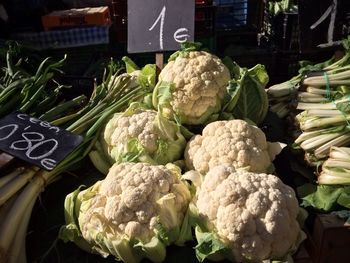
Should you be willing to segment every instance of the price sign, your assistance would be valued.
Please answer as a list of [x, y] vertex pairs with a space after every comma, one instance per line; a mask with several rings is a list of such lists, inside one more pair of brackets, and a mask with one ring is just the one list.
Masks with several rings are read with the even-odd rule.
[[316, 0], [300, 0], [298, 5], [299, 11], [300, 41], [301, 51], [306, 51], [315, 50], [315, 48], [322, 48], [334, 46], [340, 44], [342, 39], [347, 37], [350, 28], [349, 24], [350, 4], [350, 0], [326, 0], [322, 1]]
[[28, 162], [36, 165], [46, 170], [51, 170], [71, 152], [82, 142], [83, 138], [81, 136], [70, 133], [58, 127], [53, 126], [49, 123], [19, 112], [15, 112], [8, 115], [0, 120], [0, 149], [10, 154]]
[[181, 43], [194, 40], [194, 23], [195, 1], [183, 0], [128, 0], [128, 53], [147, 52], [159, 52], [179, 49]]

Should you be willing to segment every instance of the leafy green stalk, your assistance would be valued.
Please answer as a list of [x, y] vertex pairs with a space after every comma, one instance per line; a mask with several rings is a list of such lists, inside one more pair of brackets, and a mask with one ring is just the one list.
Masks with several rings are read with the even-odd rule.
[[342, 146], [347, 146], [350, 141], [350, 132], [348, 132], [328, 142], [317, 148], [314, 152], [315, 156], [318, 158], [324, 158], [328, 156], [330, 151], [331, 147], [337, 146], [341, 147]]
[[330, 158], [331, 158], [344, 161], [350, 161], [350, 148], [348, 147], [332, 147], [330, 153]]
[[301, 143], [300, 146], [303, 150], [308, 151], [310, 151], [321, 146], [330, 141], [344, 134], [344, 132], [340, 132], [338, 133], [322, 134], [312, 138], [306, 140]]
[[332, 126], [337, 126], [346, 125], [347, 123], [350, 119], [350, 115], [338, 115], [340, 116], [324, 117], [317, 117], [309, 118], [305, 120], [300, 120], [300, 128], [304, 131], [309, 131], [313, 129], [319, 129], [326, 128]]
[[0, 188], [1, 188], [8, 183], [19, 176], [25, 169], [24, 167], [19, 167], [17, 168], [8, 174], [1, 177], [0, 178]]
[[335, 146], [330, 148], [329, 158], [323, 163], [322, 167], [322, 171], [318, 178], [318, 184], [332, 184], [343, 185], [350, 184], [350, 157], [349, 152], [350, 154], [350, 148], [346, 147], [337, 147]]
[[303, 121], [301, 120], [311, 119], [315, 117], [331, 117], [338, 116], [342, 114], [342, 112], [336, 109], [312, 109], [308, 110], [305, 110], [300, 113], [295, 117], [298, 122]]
[[282, 83], [271, 86], [266, 91], [269, 97], [274, 98], [282, 97], [291, 95], [296, 93], [297, 89], [296, 85], [298, 84], [301, 78], [295, 78], [294, 80], [290, 80]]
[[321, 135], [325, 135], [337, 132], [339, 132], [343, 131], [346, 127], [347, 126], [335, 126], [337, 127], [333, 127], [324, 129], [315, 130], [313, 131], [303, 132], [295, 141], [296, 144], [299, 144], [309, 139], [312, 139], [317, 136]]

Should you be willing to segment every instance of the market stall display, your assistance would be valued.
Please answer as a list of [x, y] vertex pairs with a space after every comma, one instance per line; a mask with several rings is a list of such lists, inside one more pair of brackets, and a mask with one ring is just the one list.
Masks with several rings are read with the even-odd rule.
[[[257, 172], [256, 176], [264, 177], [264, 174], [258, 174], [268, 170], [272, 171], [272, 160], [282, 149], [279, 143], [267, 143], [264, 134], [248, 117], [257, 115], [243, 115], [252, 125], [242, 120], [216, 121], [219, 118], [235, 116], [235, 112], [228, 112], [229, 107], [220, 107], [214, 112], [209, 111], [210, 117], [201, 122], [203, 116], [192, 117], [190, 126], [186, 125], [188, 119], [183, 117], [181, 104], [176, 102], [178, 92], [182, 89], [187, 88], [182, 92], [188, 92], [190, 81], [182, 80], [181, 74], [174, 75], [177, 82], [182, 83], [180, 86], [166, 82], [165, 74], [171, 74], [174, 67], [178, 64], [183, 66], [187, 65], [186, 70], [197, 76], [196, 71], [201, 70], [199, 66], [203, 64], [203, 69], [208, 69], [208, 72], [203, 72], [201, 76], [208, 76], [206, 80], [205, 84], [210, 87], [214, 84], [218, 83], [215, 78], [209, 77], [210, 70], [212, 67], [209, 62], [213, 61], [215, 66], [226, 70], [226, 85], [228, 85], [230, 76], [229, 68], [236, 70], [237, 74], [232, 73], [233, 78], [237, 78], [240, 88], [244, 90], [246, 94], [250, 87], [264, 90], [259, 81], [259, 77], [263, 78], [263, 85], [266, 81], [267, 76], [262, 67], [254, 67], [260, 70], [251, 70], [250, 78], [246, 81], [241, 81], [241, 71], [245, 77], [248, 70], [241, 68], [227, 59], [228, 68], [224, 65], [219, 58], [205, 52], [193, 50], [199, 46], [190, 46], [185, 44], [182, 51], [177, 51], [170, 57], [168, 65], [161, 71], [158, 82], [153, 91], [153, 102], [150, 106], [154, 106], [153, 110], [142, 110], [137, 111], [138, 104], [131, 104], [131, 108], [108, 121], [104, 131], [104, 136], [99, 147], [106, 150], [113, 158], [112, 162], [117, 162], [112, 167], [110, 162], [104, 169], [99, 169], [106, 173], [109, 169], [107, 179], [118, 163], [125, 163], [125, 165], [132, 165], [131, 162], [139, 163], [140, 168], [146, 162], [154, 163], [162, 159], [150, 159], [151, 154], [152, 138], [158, 134], [154, 133], [158, 130], [169, 133], [174, 133], [171, 128], [161, 128], [167, 120], [170, 124], [172, 119], [176, 121], [182, 126], [182, 130], [186, 130], [188, 135], [190, 134], [194, 124], [200, 125], [196, 128], [205, 127], [202, 134], [209, 137], [210, 131], [215, 134], [213, 145], [210, 149], [210, 152], [201, 151], [195, 142], [201, 141], [201, 136], [193, 136], [188, 145], [185, 154], [187, 169], [181, 164], [184, 161], [174, 159], [175, 162], [173, 167], [181, 171], [180, 167], [176, 168], [176, 164], [182, 166], [184, 170], [193, 171], [190, 169], [197, 169], [200, 162], [205, 166], [208, 165], [207, 169], [198, 169], [203, 175], [218, 165], [222, 164], [229, 165], [236, 164], [237, 171], [246, 171], [251, 168], [251, 170]], [[163, 260], [164, 256], [158, 259], [151, 255], [147, 255], [150, 239], [144, 240], [136, 238], [137, 240], [126, 243], [122, 241], [118, 241], [120, 233], [114, 231], [123, 231], [113, 218], [105, 215], [98, 215], [97, 212], [91, 213], [98, 218], [106, 217], [105, 222], [113, 225], [108, 228], [117, 228], [110, 233], [102, 243], [96, 240], [97, 237], [102, 237], [106, 231], [100, 228], [104, 225], [101, 221], [101, 227], [93, 224], [97, 228], [94, 230], [89, 230], [94, 233], [92, 237], [83, 233], [84, 228], [80, 220], [83, 204], [79, 196], [77, 191], [67, 196], [66, 201], [66, 210], [73, 211], [65, 217], [67, 225], [61, 230], [61, 238], [74, 241], [80, 246], [91, 251], [101, 253], [102, 249], [105, 251], [101, 254], [106, 256], [111, 254], [125, 262], [137, 262], [143, 257], [147, 257], [156, 262]], [[283, 258], [294, 246], [294, 243], [303, 239], [294, 231], [295, 235], [287, 245], [278, 252], [267, 252], [260, 255], [259, 259]], [[231, 109], [240, 104], [244, 105], [246, 112], [250, 112], [254, 104], [248, 104], [244, 95], [230, 97], [230, 93], [222, 88], [222, 100], [226, 97], [231, 104], [234, 99], [234, 105]], [[187, 228], [177, 230], [182, 236], [182, 242], [174, 242], [181, 245], [185, 240], [192, 240], [191, 227], [192, 226], [191, 219], [187, 217], [182, 218], [181, 224]], [[146, 224], [153, 236], [154, 235], [162, 242], [169, 245], [176, 240], [175, 236], [171, 238], [164, 236], [165, 232]], [[152, 191], [152, 185], [148, 186], [147, 179], [135, 180], [135, 186], [140, 187], [148, 193]], [[128, 206], [127, 195], [122, 192], [121, 196], [116, 200], [115, 207]], [[171, 144], [167, 146], [163, 144], [158, 146], [154, 142], [161, 142], [160, 138], [152, 141], [157, 152], [162, 147], [170, 151]], [[141, 131], [145, 132], [150, 129], [150, 133], [146, 134], [140, 133], [135, 133], [135, 139], [126, 139], [127, 134], [134, 131]], [[142, 223], [135, 220], [124, 218], [123, 224], [127, 226], [132, 224], [136, 225]], [[240, 260], [243, 258], [251, 258], [253, 255], [246, 252], [239, 256], [235, 251], [233, 254]], [[232, 131], [232, 139], [225, 140], [224, 137], [220, 136], [220, 131], [225, 135]], [[124, 235], [127, 240], [132, 240], [134, 236], [131, 232], [125, 232]], [[132, 199], [140, 200], [142, 194], [138, 189]], [[220, 79], [221, 73], [214, 67], [213, 75]], [[183, 153], [176, 155], [177, 159], [181, 159], [185, 150], [184, 148], [176, 148]], [[261, 116], [265, 116], [266, 111], [258, 112], [258, 120], [262, 121]], [[138, 177], [137, 172], [131, 169], [128, 174], [134, 177]], [[197, 257], [201, 262], [207, 256], [201, 256], [197, 250]], [[209, 155], [217, 150], [217, 156], [210, 160]], [[78, 202], [78, 208], [72, 208], [71, 202]], [[161, 203], [157, 202], [156, 210], [162, 209]], [[167, 198], [169, 202], [175, 202], [175, 195], [171, 198]], [[187, 63], [188, 58], [199, 62], [195, 63]], [[277, 224], [277, 217], [271, 219], [272, 224]], [[215, 147], [220, 146], [221, 139], [225, 142], [221, 149]], [[115, 176], [119, 177], [124, 173], [115, 171]], [[173, 109], [162, 108], [163, 105], [173, 106]], [[263, 168], [254, 169], [255, 165], [262, 164]], [[193, 104], [191, 110], [195, 112], [197, 104]], [[99, 168], [100, 162], [95, 159], [94, 163]], [[126, 124], [127, 129], [122, 129], [118, 126]], [[134, 124], [130, 123], [133, 117], [137, 120]], [[122, 142], [113, 146], [113, 140], [116, 144], [121, 138]], [[263, 104], [267, 103], [267, 95], [261, 97], [266, 99]], [[99, 198], [102, 196], [96, 193], [92, 195]], [[272, 243], [274, 239], [272, 236], [268, 238]], [[295, 221], [294, 226], [299, 228], [297, 221]], [[168, 211], [168, 217], [174, 212]], [[164, 87], [161, 94], [159, 87]], [[298, 212], [296, 211], [293, 217], [296, 218]], [[203, 137], [207, 144], [209, 139]], [[241, 246], [235, 243], [235, 241], [232, 246]], [[101, 208], [100, 211], [104, 213], [105, 209]], [[117, 248], [123, 244], [123, 249]], [[163, 112], [170, 113], [163, 116]], [[265, 249], [264, 241], [261, 245]], [[101, 157], [102, 161], [108, 159]], [[250, 246], [256, 247], [252, 242]], [[174, 122], [172, 127], [177, 127]], [[252, 74], [256, 72], [264, 74]], [[158, 104], [154, 102], [156, 97]], [[178, 178], [181, 178], [181, 174], [178, 174]], [[134, 192], [130, 188], [130, 194]], [[179, 73], [184, 71], [180, 68]], [[229, 85], [228, 90], [233, 88]], [[196, 162], [193, 167], [192, 161]], [[289, 225], [289, 223], [280, 223], [283, 224]], [[192, 77], [188, 73], [187, 77]], [[141, 118], [144, 114], [146, 118]], [[228, 151], [231, 147], [233, 151]], [[177, 232], [172, 232], [173, 236]], [[88, 218], [93, 221], [96, 219]], [[199, 61], [198, 57], [203, 59]], [[216, 252], [207, 252], [210, 254]], [[162, 220], [161, 214], [159, 219]], [[209, 247], [213, 246], [208, 243]], [[95, 189], [93, 185], [91, 189]], [[138, 215], [137, 211], [134, 215]], [[185, 173], [184, 178], [187, 178]], [[99, 191], [97, 186], [96, 191]], [[249, 218], [250, 212], [247, 215]], [[224, 87], [224, 80], [222, 84]], [[180, 129], [178, 126], [178, 133]]]
[[[259, 2], [248, 0], [150, 1], [148, 6], [138, 1], [114, 0], [102, 7], [85, 7], [82, 1], [73, 3], [83, 9], [69, 9], [67, 1], [38, 2], [28, 10], [38, 20], [25, 22], [13, 15], [17, 7], [8, 2], [1, 3], [9, 15], [5, 25], [17, 25], [6, 35], [0, 31], [0, 263], [35, 262], [189, 262], [284, 262], [307, 263], [346, 262], [350, 235], [350, 147], [349, 112], [350, 41], [347, 24], [348, 4], [343, 0], [328, 0], [307, 16], [307, 6], [300, 6], [301, 1], [270, 0]], [[27, 42], [2, 41], [2, 37], [20, 40], [21, 34]], [[329, 31], [314, 35], [327, 25]], [[305, 38], [305, 32], [313, 32], [309, 39]], [[89, 34], [96, 27], [101, 31]], [[35, 35], [36, 42], [29, 41]]]

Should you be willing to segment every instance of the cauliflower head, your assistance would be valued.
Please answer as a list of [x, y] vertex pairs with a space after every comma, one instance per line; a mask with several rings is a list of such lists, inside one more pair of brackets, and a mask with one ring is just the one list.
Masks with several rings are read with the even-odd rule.
[[[96, 183], [91, 187], [75, 195], [75, 199], [69, 195], [65, 201], [69, 200], [67, 207], [75, 206], [76, 219], [74, 223], [78, 225], [81, 232], [80, 236], [91, 246], [92, 250], [104, 256], [111, 254], [125, 262], [137, 262], [146, 257], [155, 262], [159, 262], [165, 259], [165, 247], [182, 239], [180, 232], [183, 220], [186, 213], [191, 196], [186, 184], [180, 180], [180, 169], [174, 165], [164, 166], [160, 165], [156, 166], [145, 163], [122, 163], [113, 165], [105, 179]], [[66, 213], [70, 211], [66, 207]]]
[[103, 132], [103, 142], [107, 153], [115, 162], [119, 163], [125, 161], [134, 162], [138, 161], [156, 164], [164, 164], [178, 160], [181, 156], [186, 145], [186, 140], [180, 131], [179, 126], [172, 121], [166, 119], [155, 111], [142, 108], [132, 105], [128, 110], [121, 114], [117, 113], [107, 123]]
[[191, 138], [187, 145], [184, 153], [185, 157], [186, 165], [189, 170], [193, 169], [203, 174], [207, 173], [211, 168], [221, 164], [227, 164], [237, 168], [246, 168], [253, 172], [266, 172], [272, 165], [272, 161], [276, 154], [280, 152], [281, 148], [278, 143], [270, 143], [266, 141], [265, 133], [257, 127], [249, 124], [245, 121], [241, 120], [230, 120], [228, 121], [218, 121], [208, 124], [203, 130], [202, 135], [196, 135]]
[[182, 124], [200, 124], [205, 122], [211, 115], [220, 111], [228, 83], [230, 79], [230, 73], [228, 69], [219, 58], [205, 51], [192, 51], [185, 52], [171, 61], [164, 67], [159, 76], [159, 80], [153, 92], [153, 104], [155, 108], [159, 107], [164, 115], [169, 118], [177, 117]]
[[205, 223], [205, 227], [196, 228], [196, 234], [199, 244], [197, 248], [197, 255], [201, 260], [208, 256], [201, 253], [201, 246], [207, 245], [203, 239], [204, 232], [211, 232], [211, 237], [217, 238], [222, 245], [216, 253], [229, 249], [230, 258], [240, 262], [250, 260], [249, 262], [260, 262], [266, 259], [280, 259], [294, 249], [300, 238], [301, 232], [300, 227], [296, 219], [299, 211], [298, 203], [293, 189], [286, 185], [276, 176], [269, 174], [259, 174], [250, 172], [243, 169], [236, 170], [232, 167], [223, 165], [212, 168], [205, 176], [201, 185], [198, 189], [193, 202], [196, 210], [195, 214]]

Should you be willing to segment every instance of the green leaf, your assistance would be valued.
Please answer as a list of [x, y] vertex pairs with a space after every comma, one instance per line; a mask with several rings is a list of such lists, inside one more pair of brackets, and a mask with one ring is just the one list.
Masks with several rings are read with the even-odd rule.
[[201, 49], [202, 45], [200, 42], [183, 42], [185, 43], [181, 43], [181, 51], [197, 51]]
[[97, 251], [101, 253], [105, 252], [109, 253], [108, 252], [114, 256], [115, 256], [117, 260], [120, 260], [124, 262], [131, 263], [137, 263], [141, 261], [142, 257], [142, 256], [139, 252], [139, 250], [134, 248], [133, 242], [132, 242], [128, 239], [124, 238], [120, 238], [112, 236], [113, 237], [107, 237], [104, 233], [100, 233], [100, 238], [99, 238], [95, 240], [96, 244], [100, 246], [101, 247], [103, 251]]
[[241, 69], [239, 65], [230, 58], [230, 57], [227, 56], [222, 59], [223, 64], [229, 69], [230, 73], [232, 79], [239, 79], [241, 73]]
[[259, 64], [250, 69], [240, 68], [240, 78], [235, 80], [231, 80], [227, 89], [227, 96], [225, 99], [226, 103], [222, 108], [221, 118], [229, 113], [233, 114], [234, 118], [241, 119], [248, 119], [257, 124], [260, 124], [264, 120], [268, 110], [268, 99], [267, 94], [265, 91], [265, 87], [269, 79], [266, 71], [263, 65]]
[[298, 195], [302, 198], [303, 201], [302, 206], [307, 207], [312, 207], [319, 210], [326, 212], [337, 210], [340, 206], [345, 207], [350, 209], [350, 186], [317, 185], [309, 184], [304, 185], [297, 188]]
[[89, 157], [95, 168], [102, 173], [106, 175], [108, 174], [109, 169], [111, 166], [111, 164], [109, 163], [107, 158], [104, 158], [104, 154], [103, 156], [99, 151], [95, 150], [91, 150], [89, 153]]
[[168, 61], [174, 61], [177, 57], [182, 56], [186, 53], [193, 51], [199, 51], [202, 45], [200, 42], [185, 42], [180, 44], [180, 50], [175, 52], [169, 57]]
[[163, 164], [167, 164], [165, 163], [170, 162], [180, 159], [186, 145], [186, 141], [185, 137], [181, 134], [181, 126], [173, 121], [169, 120], [162, 115], [160, 111], [158, 111], [155, 121], [155, 125], [159, 131], [159, 134], [161, 138], [158, 142], [158, 148], [154, 156], [155, 159], [158, 160], [164, 159], [165, 160], [159, 163]]
[[179, 227], [175, 227], [170, 229], [170, 230], [168, 229], [160, 223], [158, 223], [157, 225], [156, 223], [155, 230], [156, 228], [158, 238], [166, 245], [164, 246], [168, 246], [172, 244], [178, 239], [180, 232], [180, 231]]
[[135, 71], [140, 70], [140, 69], [129, 57], [125, 56], [121, 59], [124, 61], [126, 68], [127, 73], [129, 74]]
[[349, 51], [350, 49], [350, 36], [347, 37], [347, 38], [342, 41], [342, 44], [345, 50]]
[[223, 106], [222, 111], [226, 113], [230, 112], [234, 109], [237, 104], [240, 97], [241, 92], [242, 88], [240, 87], [242, 87], [236, 80], [233, 80], [229, 81], [229, 84], [226, 89], [229, 97], [229, 101]]
[[350, 209], [350, 187], [348, 187], [347, 191], [343, 191], [340, 195], [337, 201], [339, 205], [340, 205], [349, 209]]
[[162, 262], [165, 260], [166, 254], [166, 248], [164, 244], [156, 237], [153, 237], [148, 243], [144, 244], [142, 242], [138, 242], [138, 243], [134, 245], [134, 248], [138, 249], [138, 248], [142, 250], [142, 254], [144, 254], [144, 258], [145, 257], [149, 259], [153, 262]]
[[334, 56], [330, 58], [330, 59], [320, 63], [314, 64], [308, 61], [302, 61], [298, 63], [302, 66], [304, 66], [298, 70], [298, 73], [303, 76], [312, 71], [319, 71], [335, 62], [335, 58]]
[[232, 112], [235, 118], [242, 119], [249, 119], [258, 124], [260, 119], [262, 107], [261, 106], [266, 104], [262, 100], [259, 93], [256, 88], [255, 84], [252, 79], [248, 78], [250, 77], [246, 75], [242, 78], [240, 85], [241, 92], [238, 100]]
[[140, 155], [144, 152], [144, 148], [141, 144], [137, 138], [133, 138], [129, 140], [126, 145], [126, 148], [121, 156], [123, 162], [137, 162]]
[[141, 70], [138, 76], [138, 81], [140, 85], [151, 92], [152, 92], [156, 84], [156, 65], [154, 64], [146, 64]]
[[85, 186], [81, 186], [74, 191], [66, 196], [64, 204], [65, 220], [66, 225], [62, 226], [59, 231], [58, 237], [65, 242], [69, 241], [73, 242], [78, 246], [85, 251], [90, 252], [92, 251], [92, 247], [83, 237], [80, 229], [78, 220], [81, 203], [81, 201], [78, 197], [81, 192], [81, 189]]
[[154, 108], [159, 109], [168, 108], [172, 107], [170, 105], [170, 102], [172, 98], [172, 84], [167, 82], [161, 81], [160, 80], [157, 84], [153, 93], [153, 97], [152, 100]]
[[350, 97], [348, 96], [346, 96], [345, 99], [345, 101], [340, 102], [336, 103], [336, 108], [340, 111], [344, 113], [349, 113], [350, 111]]
[[252, 68], [248, 70], [248, 73], [257, 83], [258, 84], [264, 87], [266, 86], [269, 80], [269, 77], [267, 73], [264, 65], [258, 64]]
[[183, 220], [180, 230], [179, 236], [175, 243], [179, 246], [183, 246], [185, 242], [193, 240], [192, 239], [192, 234], [190, 222], [190, 213], [189, 209], [188, 209]]
[[203, 262], [206, 258], [217, 259], [221, 259], [225, 258], [224, 254], [226, 254], [228, 249], [224, 243], [220, 241], [216, 234], [212, 232], [202, 232], [202, 231], [198, 225], [195, 229], [195, 233], [198, 244], [195, 248], [196, 254], [197, 259], [201, 262]]

